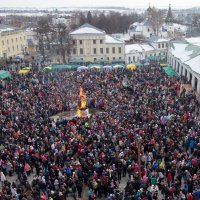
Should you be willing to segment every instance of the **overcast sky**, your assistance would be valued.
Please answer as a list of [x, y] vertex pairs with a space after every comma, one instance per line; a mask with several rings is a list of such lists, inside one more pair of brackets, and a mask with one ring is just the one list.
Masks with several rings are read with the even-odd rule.
[[[148, 7], [149, 1], [149, 0], [0, 0], [1, 6], [2, 7], [34, 7], [38, 8], [53, 7], [79, 7], [83, 6], [87, 7], [106, 6], [119, 6], [131, 8], [144, 8]], [[200, 7], [200, 0], [150, 0], [152, 6], [153, 5], [156, 7], [163, 8], [167, 8], [170, 2], [173, 9], [174, 8], [181, 8]]]

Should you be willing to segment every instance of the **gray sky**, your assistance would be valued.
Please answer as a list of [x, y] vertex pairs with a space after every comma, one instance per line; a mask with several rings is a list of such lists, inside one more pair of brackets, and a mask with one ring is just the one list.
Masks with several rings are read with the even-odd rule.
[[[148, 7], [149, 1], [149, 0], [0, 0], [1, 6], [2, 7], [34, 7], [38, 8], [53, 7], [76, 7], [87, 6], [91, 7], [102, 6], [121, 6], [131, 8], [144, 8]], [[181, 8], [200, 7], [200, 0], [150, 0], [151, 4], [152, 5], [159, 8], [168, 8], [169, 3], [171, 3], [172, 8]]]

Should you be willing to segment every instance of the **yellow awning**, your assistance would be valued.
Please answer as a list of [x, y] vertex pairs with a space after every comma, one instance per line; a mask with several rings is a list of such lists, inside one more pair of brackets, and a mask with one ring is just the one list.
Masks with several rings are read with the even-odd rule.
[[134, 70], [138, 67], [134, 66], [136, 65], [130, 64], [128, 66], [127, 64], [127, 69]]

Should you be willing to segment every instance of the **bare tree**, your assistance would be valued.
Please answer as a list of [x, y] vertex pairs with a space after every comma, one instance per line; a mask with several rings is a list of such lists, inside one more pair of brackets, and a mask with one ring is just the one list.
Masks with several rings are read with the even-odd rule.
[[50, 44], [52, 40], [53, 37], [52, 36], [54, 32], [52, 28], [51, 29], [51, 24], [50, 20], [46, 17], [43, 17], [39, 19], [37, 23], [37, 28], [35, 30], [37, 34], [36, 37], [38, 38], [39, 44], [38, 42], [39, 46], [39, 50], [40, 50], [43, 57], [43, 61], [45, 61], [45, 52], [46, 50], [50, 50]]
[[155, 35], [158, 35], [159, 31], [162, 26], [163, 22], [163, 15], [162, 11], [157, 9], [154, 6], [151, 10], [149, 17], [150, 26], [151, 26], [153, 30]]
[[193, 20], [192, 25], [196, 27], [200, 27], [200, 14], [196, 14], [193, 16]]
[[69, 28], [64, 24], [58, 23], [60, 24], [56, 24], [54, 29], [56, 32], [56, 37], [55, 41], [56, 40], [61, 53], [62, 58], [62, 62], [65, 64], [67, 63], [66, 58], [66, 56], [69, 57], [71, 48], [71, 39], [69, 34], [70, 30], [70, 28]]

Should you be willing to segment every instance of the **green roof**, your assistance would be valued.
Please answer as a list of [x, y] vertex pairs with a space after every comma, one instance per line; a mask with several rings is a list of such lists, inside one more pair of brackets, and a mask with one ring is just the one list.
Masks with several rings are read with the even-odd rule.
[[1, 81], [2, 79], [11, 78], [11, 75], [8, 71], [0, 70], [0, 77]]
[[78, 68], [78, 65], [53, 65], [52, 68], [55, 69], [74, 69]]
[[193, 53], [190, 55], [190, 59], [191, 59], [199, 55], [200, 55], [200, 46], [199, 46], [192, 44], [188, 44], [185, 49], [186, 51], [190, 51]]
[[171, 66], [166, 66], [168, 67], [163, 67], [164, 70], [167, 76], [169, 76], [174, 77], [172, 76], [177, 76], [177, 74], [173, 69]]

